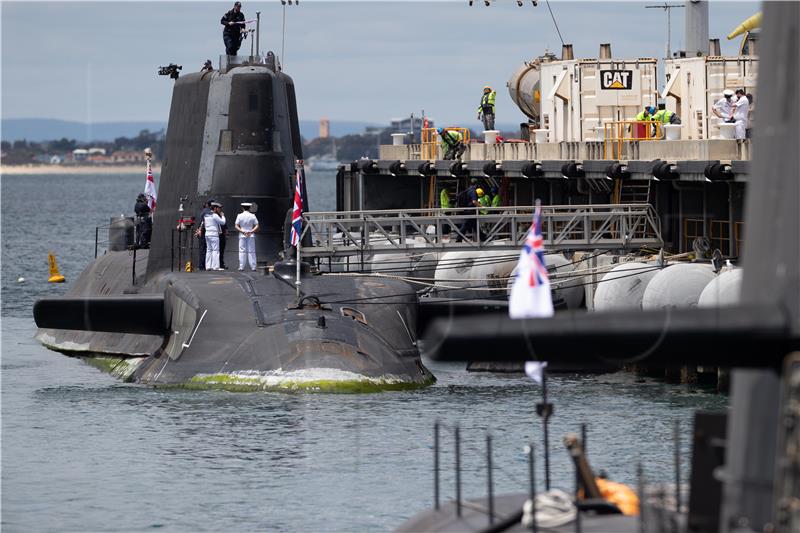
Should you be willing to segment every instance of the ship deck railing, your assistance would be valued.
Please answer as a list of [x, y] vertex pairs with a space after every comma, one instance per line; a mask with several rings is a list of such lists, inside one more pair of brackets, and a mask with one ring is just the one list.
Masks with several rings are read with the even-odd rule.
[[[303, 213], [303, 237], [310, 233], [313, 243], [301, 245], [303, 257], [339, 257], [391, 253], [424, 253], [430, 251], [520, 250], [532, 222], [534, 206], [516, 206], [512, 207], [478, 208], [416, 209]], [[613, 250], [628, 250], [644, 248], [659, 248], [663, 246], [659, 217], [653, 207], [647, 204], [599, 204], [595, 205], [554, 205], [542, 207], [542, 231], [545, 249], [552, 251], [608, 249]], [[473, 219], [475, 223], [471, 230], [461, 229], [464, 223]]]

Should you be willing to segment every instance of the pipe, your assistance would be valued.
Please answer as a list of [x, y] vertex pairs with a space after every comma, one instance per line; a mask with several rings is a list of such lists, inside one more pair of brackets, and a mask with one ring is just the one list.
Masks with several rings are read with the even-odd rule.
[[599, 51], [599, 59], [612, 59], [611, 47], [611, 43], [601, 43]]
[[717, 37], [713, 39], [709, 39], [709, 52], [708, 52], [710, 56], [721, 56], [721, 50], [720, 41]]
[[685, 35], [686, 57], [693, 57], [702, 56], [705, 52], [709, 36], [709, 2], [706, 0], [689, 0], [685, 5]]
[[570, 60], [574, 59], [573, 49], [573, 45], [571, 44], [564, 44], [563, 43], [562, 48], [561, 60]]
[[738, 36], [747, 32], [761, 27], [763, 17], [762, 12], [758, 12], [747, 19], [737, 26], [732, 32], [727, 35], [727, 39], [731, 40]]

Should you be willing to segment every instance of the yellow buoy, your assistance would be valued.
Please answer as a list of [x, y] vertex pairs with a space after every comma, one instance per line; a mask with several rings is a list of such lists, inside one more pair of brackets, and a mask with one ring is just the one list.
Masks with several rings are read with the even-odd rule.
[[60, 283], [65, 281], [65, 277], [60, 274], [56, 261], [54, 254], [51, 251], [48, 255], [49, 269], [49, 277], [48, 282], [53, 283]]

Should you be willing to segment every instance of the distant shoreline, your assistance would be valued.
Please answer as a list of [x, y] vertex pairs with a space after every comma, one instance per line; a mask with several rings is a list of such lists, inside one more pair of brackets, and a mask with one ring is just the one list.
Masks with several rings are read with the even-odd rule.
[[[26, 175], [45, 174], [49, 175], [60, 174], [68, 174], [72, 175], [79, 174], [146, 174], [146, 165], [142, 164], [134, 165], [4, 165], [0, 166], [0, 174], [5, 175]], [[153, 173], [160, 173], [161, 169], [161, 164], [156, 164], [152, 166]]]

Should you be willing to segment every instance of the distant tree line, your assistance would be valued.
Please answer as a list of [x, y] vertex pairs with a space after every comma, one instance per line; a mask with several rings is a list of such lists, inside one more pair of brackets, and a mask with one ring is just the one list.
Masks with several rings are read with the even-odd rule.
[[26, 164], [37, 160], [41, 156], [59, 156], [64, 157], [75, 149], [104, 148], [108, 156], [115, 151], [142, 151], [146, 148], [151, 148], [157, 161], [162, 158], [164, 149], [164, 130], [154, 132], [144, 129], [136, 137], [119, 137], [111, 141], [79, 142], [74, 139], [63, 138], [56, 140], [37, 142], [24, 140], [2, 141], [1, 146], [3, 157], [3, 164]]

